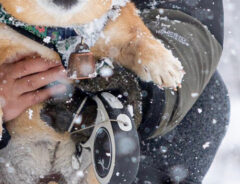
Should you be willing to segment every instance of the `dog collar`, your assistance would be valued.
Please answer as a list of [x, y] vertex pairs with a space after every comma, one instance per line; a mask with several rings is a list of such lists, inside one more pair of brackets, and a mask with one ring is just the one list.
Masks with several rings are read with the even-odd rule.
[[[42, 42], [55, 44], [59, 41], [71, 36], [76, 36], [76, 33], [70, 28], [56, 28], [40, 26], [35, 26], [26, 24], [16, 19], [6, 12], [0, 4], [0, 22], [5, 24], [13, 28], [20, 28], [33, 35], [44, 41]], [[25, 36], [30, 36], [28, 35], [27, 35]]]
[[101, 18], [93, 20], [93, 21], [87, 24], [77, 26], [67, 27], [59, 27], [61, 28], [51, 27], [39, 26], [29, 25], [18, 20], [6, 12], [0, 3], [0, 22], [5, 24], [9, 26], [21, 34], [25, 35], [33, 40], [54, 50], [59, 53], [65, 66], [68, 66], [68, 60], [71, 54], [75, 49], [78, 44], [81, 43], [82, 37], [83, 37], [86, 44], [91, 48], [96, 42], [100, 37], [104, 37], [103, 31], [107, 22], [111, 20], [115, 20], [120, 14], [121, 8], [125, 6], [130, 0], [123, 0], [121, 1], [117, 0], [113, 0], [112, 4], [112, 8], [104, 15]]

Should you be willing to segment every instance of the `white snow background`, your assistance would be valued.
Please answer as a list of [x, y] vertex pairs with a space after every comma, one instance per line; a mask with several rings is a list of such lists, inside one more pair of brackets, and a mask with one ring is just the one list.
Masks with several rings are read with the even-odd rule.
[[231, 115], [230, 122], [227, 134], [218, 152], [213, 164], [204, 180], [203, 184], [240, 184], [240, 54], [240, 10], [240, 0], [224, 0], [225, 18], [225, 37], [224, 50], [221, 62], [219, 66], [219, 70], [228, 88], [230, 96], [231, 104]]

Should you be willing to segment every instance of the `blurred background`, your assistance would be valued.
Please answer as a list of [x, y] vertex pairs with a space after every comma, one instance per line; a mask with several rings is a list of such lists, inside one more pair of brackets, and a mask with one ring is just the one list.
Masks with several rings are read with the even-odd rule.
[[240, 0], [223, 0], [224, 4], [225, 16], [225, 39], [223, 56], [218, 69], [220, 72], [228, 88], [231, 102], [231, 117], [229, 126], [228, 131], [218, 152], [213, 164], [210, 169], [209, 172], [204, 180], [203, 184], [240, 184]]

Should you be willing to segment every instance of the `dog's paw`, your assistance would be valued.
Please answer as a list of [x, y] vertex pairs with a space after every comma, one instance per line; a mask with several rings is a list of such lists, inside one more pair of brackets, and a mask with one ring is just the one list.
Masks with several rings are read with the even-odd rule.
[[148, 82], [152, 81], [161, 88], [165, 87], [166, 88], [171, 88], [176, 89], [177, 87], [181, 87], [181, 83], [184, 75], [185, 73], [183, 69], [183, 67], [180, 61], [172, 55], [172, 52], [166, 49], [161, 48], [161, 50], [152, 48], [150, 52], [145, 54], [144, 56], [142, 55], [138, 57], [137, 64], [134, 66], [138, 65], [138, 67], [136, 67], [136, 71], [135, 71], [140, 78], [144, 81]]

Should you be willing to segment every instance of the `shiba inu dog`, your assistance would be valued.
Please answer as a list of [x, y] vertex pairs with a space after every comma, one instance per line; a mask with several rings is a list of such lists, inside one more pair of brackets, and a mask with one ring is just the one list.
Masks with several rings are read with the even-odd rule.
[[[161, 42], [155, 38], [144, 24], [138, 14], [134, 4], [126, 0], [0, 0], [0, 3], [6, 12], [15, 19], [25, 24], [36, 26], [71, 28], [78, 30], [85, 36], [91, 50], [96, 58], [108, 57], [113, 59], [116, 62], [132, 71], [144, 81], [152, 81], [162, 87], [176, 88], [180, 84], [184, 74], [181, 63], [172, 54]], [[40, 117], [40, 112], [43, 105], [37, 105], [31, 108], [33, 115], [31, 121], [28, 117], [28, 113], [24, 113], [19, 117], [7, 125], [7, 127], [13, 139], [6, 148], [0, 151], [0, 156], [6, 161], [5, 165], [0, 163], [0, 183], [7, 184], [29, 184], [38, 183], [39, 179], [52, 173], [61, 173], [67, 183], [72, 184], [79, 183], [83, 180], [79, 175], [78, 171], [72, 168], [72, 156], [75, 152], [75, 145], [68, 133], [60, 134], [43, 122]], [[36, 53], [42, 57], [51, 60], [60, 60], [59, 53], [34, 41], [12, 29], [4, 23], [0, 23], [0, 64], [7, 62], [12, 62], [18, 55], [28, 55], [32, 53]], [[90, 168], [85, 180], [88, 183], [98, 183], [91, 168]], [[90, 42], [91, 36], [94, 37]]]

